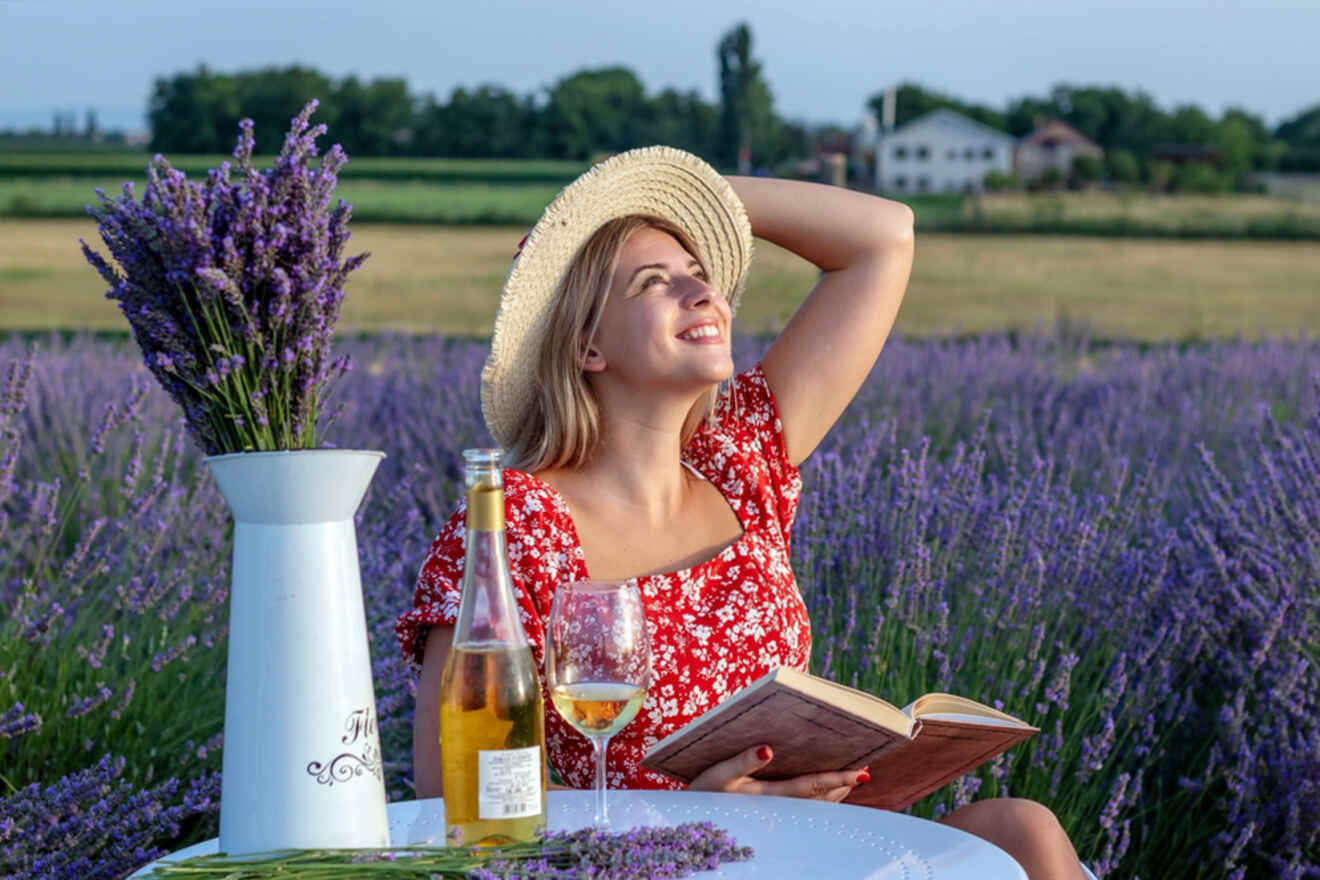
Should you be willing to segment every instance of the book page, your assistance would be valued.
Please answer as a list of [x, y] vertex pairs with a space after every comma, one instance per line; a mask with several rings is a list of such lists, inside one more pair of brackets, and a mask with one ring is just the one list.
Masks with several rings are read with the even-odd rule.
[[967, 698], [945, 693], [931, 693], [921, 697], [905, 708], [904, 712], [914, 718], [925, 718], [950, 716], [945, 720], [965, 720], [956, 716], [967, 716], [968, 723], [997, 723], [1015, 726], [1032, 727], [1017, 718], [973, 700]]
[[1017, 722], [986, 716], [949, 712], [941, 712], [939, 713], [921, 713], [920, 718], [923, 722], [935, 720], [946, 721], [964, 724], [1010, 727], [1016, 728], [1023, 726]]

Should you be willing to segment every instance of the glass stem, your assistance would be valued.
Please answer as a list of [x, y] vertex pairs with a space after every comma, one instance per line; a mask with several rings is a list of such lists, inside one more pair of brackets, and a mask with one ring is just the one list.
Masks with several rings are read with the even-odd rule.
[[606, 802], [606, 755], [609, 736], [594, 736], [592, 738], [596, 762], [595, 805], [595, 813], [594, 824], [601, 827], [608, 827], [608, 820]]

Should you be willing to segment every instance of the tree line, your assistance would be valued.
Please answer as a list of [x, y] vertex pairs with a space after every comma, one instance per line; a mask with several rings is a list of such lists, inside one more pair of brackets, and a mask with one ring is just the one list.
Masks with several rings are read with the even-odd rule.
[[[668, 88], [650, 95], [634, 72], [623, 66], [578, 70], [536, 93], [520, 94], [495, 83], [455, 88], [444, 101], [431, 94], [416, 96], [402, 78], [334, 79], [303, 65], [224, 73], [201, 67], [154, 80], [148, 112], [152, 150], [180, 153], [222, 153], [232, 150], [239, 118], [254, 118], [258, 152], [276, 152], [289, 120], [310, 97], [321, 101], [317, 116], [351, 155], [586, 159], [644, 144], [667, 143], [695, 152], [723, 167], [764, 167], [811, 155], [813, 141], [831, 133], [786, 120], [776, 112], [761, 60], [754, 56], [751, 28], [741, 23], [722, 36], [715, 48], [718, 70], [718, 100], [709, 103], [698, 92]], [[1150, 181], [1166, 171], [1154, 157], [1156, 145], [1174, 143], [1213, 147], [1224, 179], [1240, 180], [1249, 171], [1320, 171], [1320, 103], [1270, 130], [1259, 114], [1233, 107], [1216, 119], [1192, 103], [1165, 110], [1144, 92], [1099, 86], [1055, 85], [1046, 96], [1022, 96], [1001, 109], [970, 103], [908, 81], [897, 87], [896, 125], [943, 106], [1018, 137], [1029, 133], [1042, 118], [1061, 119], [1094, 141], [1106, 151], [1103, 173], [1116, 181]], [[883, 91], [866, 102], [880, 119]]]
[[720, 68], [720, 102], [707, 102], [698, 92], [667, 88], [651, 96], [634, 72], [624, 67], [585, 69], [566, 75], [538, 94], [518, 94], [496, 83], [454, 88], [446, 100], [413, 94], [401, 77], [364, 80], [351, 76], [336, 80], [303, 65], [222, 74], [205, 66], [154, 80], [148, 110], [152, 150], [179, 153], [218, 153], [231, 151], [241, 117], [254, 119], [257, 152], [275, 152], [291, 117], [313, 96], [321, 101], [316, 116], [350, 155], [586, 159], [594, 155], [652, 143], [672, 144], [729, 166], [738, 163], [741, 147], [745, 163], [767, 165], [806, 151], [805, 129], [779, 120], [753, 51], [750, 29], [740, 24], [723, 36], [716, 50]]

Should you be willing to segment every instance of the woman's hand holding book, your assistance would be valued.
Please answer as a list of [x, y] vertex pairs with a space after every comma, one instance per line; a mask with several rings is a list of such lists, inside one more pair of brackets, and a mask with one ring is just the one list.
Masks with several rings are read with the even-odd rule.
[[714, 764], [692, 780], [688, 786], [688, 790], [709, 791], [807, 798], [836, 802], [844, 800], [857, 785], [870, 781], [868, 769], [811, 773], [780, 780], [760, 780], [752, 776], [773, 761], [774, 754], [768, 746], [762, 745], [744, 751], [724, 761]]

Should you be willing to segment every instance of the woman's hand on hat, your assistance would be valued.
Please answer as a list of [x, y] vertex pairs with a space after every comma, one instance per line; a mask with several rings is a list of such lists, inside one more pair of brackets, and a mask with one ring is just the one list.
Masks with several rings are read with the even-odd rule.
[[688, 790], [709, 791], [807, 798], [836, 802], [843, 801], [856, 786], [871, 781], [868, 769], [805, 774], [782, 780], [762, 780], [754, 778], [753, 774], [770, 764], [774, 756], [770, 747], [762, 745], [745, 751], [708, 768], [688, 785]]

